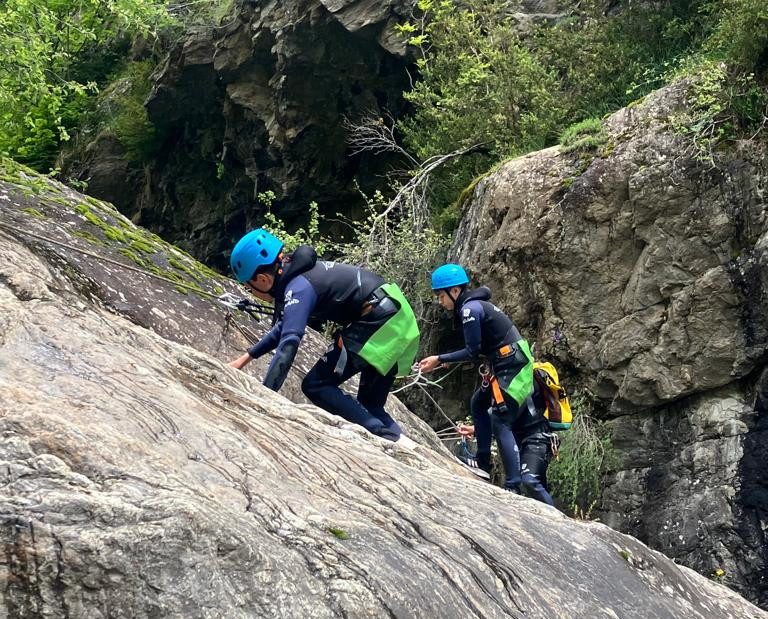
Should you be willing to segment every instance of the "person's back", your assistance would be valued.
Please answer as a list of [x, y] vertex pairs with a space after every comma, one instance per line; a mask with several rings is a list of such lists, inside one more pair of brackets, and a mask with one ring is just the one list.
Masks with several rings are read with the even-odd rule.
[[275, 300], [280, 310], [284, 310], [285, 305], [294, 301], [307, 288], [311, 289], [310, 293], [312, 306], [310, 317], [313, 323], [330, 321], [343, 326], [359, 318], [367, 300], [375, 290], [386, 282], [383, 278], [363, 268], [336, 262], [318, 260], [314, 249], [308, 246], [301, 246], [285, 258], [283, 264], [284, 271], [275, 288]]
[[[418, 347], [419, 332], [412, 309], [395, 283], [387, 284], [381, 277], [359, 267], [318, 260], [315, 250], [308, 246], [301, 246], [291, 254], [284, 254], [282, 242], [264, 229], [257, 229], [245, 235], [234, 248], [230, 262], [237, 279], [248, 286], [257, 297], [274, 302], [276, 320], [271, 330], [242, 356], [229, 365], [240, 369], [251, 360], [271, 351], [275, 352], [264, 379], [264, 384], [275, 391], [280, 389], [294, 360], [300, 343], [309, 324], [327, 321], [335, 322], [342, 327], [335, 335], [333, 344], [304, 378], [301, 389], [313, 403], [364, 427], [373, 433], [392, 440], [400, 438], [400, 428], [383, 407], [397, 372], [410, 367]], [[361, 374], [358, 398], [353, 398], [339, 388], [340, 384], [357, 373]]]

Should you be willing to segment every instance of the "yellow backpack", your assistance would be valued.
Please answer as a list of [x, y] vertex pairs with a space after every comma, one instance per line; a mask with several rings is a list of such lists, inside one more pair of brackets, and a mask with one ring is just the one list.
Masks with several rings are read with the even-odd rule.
[[566, 430], [571, 427], [573, 420], [572, 411], [565, 388], [560, 384], [557, 371], [551, 363], [545, 362], [534, 362], [534, 380], [539, 387], [545, 406], [544, 416], [548, 419], [550, 427], [554, 430]]

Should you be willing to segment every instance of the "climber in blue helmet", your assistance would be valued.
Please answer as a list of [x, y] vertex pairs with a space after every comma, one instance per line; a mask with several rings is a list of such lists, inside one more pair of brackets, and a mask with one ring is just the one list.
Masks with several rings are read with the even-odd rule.
[[[341, 326], [334, 334], [331, 346], [307, 374], [302, 383], [302, 391], [315, 405], [364, 427], [374, 434], [395, 441], [400, 437], [401, 428], [383, 407], [397, 373], [407, 374], [418, 349], [419, 332], [413, 312], [398, 286], [363, 268], [318, 259], [315, 249], [306, 245], [300, 246], [291, 254], [284, 252], [283, 242], [262, 228], [248, 232], [233, 248], [230, 263], [235, 276], [259, 298], [275, 303], [275, 322], [271, 330], [244, 354], [229, 365], [241, 369], [253, 359], [275, 350], [263, 383], [275, 391], [280, 389], [294, 360], [308, 324], [318, 325], [329, 321]], [[359, 372], [361, 377], [357, 398], [342, 392], [340, 385]]]
[[419, 362], [421, 372], [429, 372], [444, 364], [485, 359], [481, 369], [482, 384], [472, 396], [471, 404], [474, 426], [460, 427], [460, 432], [467, 434], [476, 433], [477, 451], [475, 458], [465, 456], [459, 458], [481, 477], [490, 478], [492, 438], [495, 434], [505, 471], [505, 488], [518, 494], [522, 483], [540, 500], [553, 505], [552, 499], [538, 477], [521, 474], [521, 460], [515, 433], [516, 428], [527, 433], [549, 432], [549, 426], [542, 412], [533, 405], [533, 361], [528, 344], [508, 316], [490, 301], [491, 293], [487, 287], [469, 289], [469, 278], [464, 268], [457, 264], [444, 264], [432, 272], [431, 286], [441, 307], [461, 318], [465, 347], [460, 350], [426, 357]]

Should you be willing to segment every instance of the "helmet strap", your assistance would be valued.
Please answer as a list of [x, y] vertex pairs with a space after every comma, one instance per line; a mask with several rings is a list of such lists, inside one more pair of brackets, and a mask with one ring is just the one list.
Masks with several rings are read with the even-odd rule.
[[276, 269], [273, 274], [273, 284], [268, 293], [273, 295], [279, 279], [282, 275], [284, 271], [283, 267], [284, 253], [281, 251], [278, 255], [276, 262], [278, 265]]
[[456, 308], [456, 302], [461, 293], [455, 297], [451, 294], [451, 290], [453, 287], [446, 289], [445, 291], [447, 295], [451, 300], [454, 305], [454, 311]]

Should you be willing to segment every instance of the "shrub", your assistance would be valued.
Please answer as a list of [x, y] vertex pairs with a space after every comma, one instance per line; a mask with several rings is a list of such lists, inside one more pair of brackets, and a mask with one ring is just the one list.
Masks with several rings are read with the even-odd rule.
[[388, 281], [397, 283], [413, 308], [417, 318], [422, 319], [427, 315], [426, 308], [432, 297], [429, 275], [432, 269], [441, 262], [447, 251], [449, 238], [428, 227], [419, 226], [413, 217], [405, 212], [381, 220], [380, 215], [389, 206], [382, 194], [378, 192], [372, 197], [367, 197], [368, 216], [359, 222], [348, 221], [352, 231], [352, 240], [340, 247], [340, 259], [348, 263], [361, 265], [380, 275]]
[[134, 161], [145, 161], [157, 150], [158, 143], [155, 128], [149, 120], [144, 106], [144, 102], [151, 88], [150, 76], [155, 67], [154, 61], [149, 60], [128, 63], [101, 96], [97, 115], [106, 129], [112, 131], [125, 149], [127, 158]]
[[321, 236], [319, 231], [320, 223], [319, 208], [317, 202], [310, 202], [309, 207], [307, 227], [299, 228], [292, 233], [288, 232], [283, 221], [271, 212], [271, 207], [277, 196], [271, 190], [257, 194], [257, 201], [266, 208], [263, 226], [283, 242], [287, 251], [291, 251], [304, 244], [313, 246], [319, 255], [323, 255], [328, 252], [330, 244]]
[[574, 515], [589, 517], [602, 494], [602, 480], [607, 471], [615, 465], [616, 457], [609, 438], [603, 426], [589, 415], [590, 407], [586, 397], [572, 397], [574, 420], [570, 430], [561, 434], [562, 441], [559, 451], [558, 459], [552, 462], [548, 471], [548, 479], [551, 494]]
[[456, 190], [498, 160], [545, 146], [554, 139], [561, 109], [557, 97], [557, 77], [519, 38], [515, 25], [507, 10], [507, 3], [500, 0], [474, 0], [458, 4], [449, 0], [422, 0], [419, 4], [422, 14], [419, 20], [419, 35], [410, 37], [411, 43], [419, 46], [423, 57], [417, 62], [421, 78], [405, 96], [415, 109], [413, 115], [399, 124], [407, 146], [419, 160], [474, 145], [482, 145], [478, 153], [447, 165], [437, 174], [436, 201], [442, 207], [454, 202]]
[[691, 156], [716, 166], [717, 152], [725, 144], [744, 138], [753, 138], [763, 131], [768, 118], [768, 92], [757, 80], [753, 73], [736, 72], [730, 71], [725, 63], [713, 60], [696, 58], [677, 74], [687, 76], [689, 80], [687, 92], [687, 107], [670, 119], [674, 131], [691, 137]]
[[711, 0], [704, 8], [710, 20], [715, 22], [711, 35], [705, 45], [705, 51], [716, 58], [724, 60], [746, 73], [764, 71], [768, 68], [768, 4], [763, 0]]
[[43, 169], [51, 165], [59, 143], [69, 139], [69, 131], [77, 121], [85, 100], [97, 90], [93, 79], [75, 71], [78, 59], [97, 40], [103, 49], [133, 34], [149, 32], [167, 22], [167, 6], [161, 2], [137, 2], [133, 0], [116, 0], [107, 6], [95, 0], [8, 0], [0, 9], [0, 152]]

